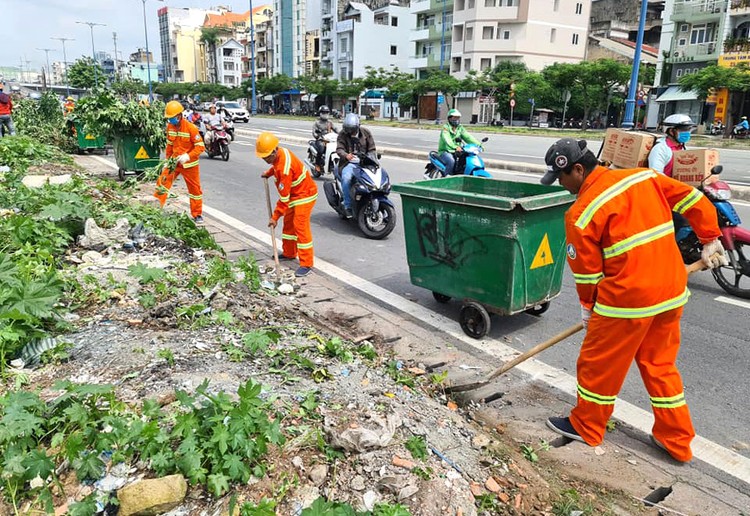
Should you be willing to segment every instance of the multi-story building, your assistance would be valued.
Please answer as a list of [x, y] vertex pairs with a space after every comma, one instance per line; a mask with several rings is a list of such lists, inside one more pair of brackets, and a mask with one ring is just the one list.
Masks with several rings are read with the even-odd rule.
[[64, 84], [65, 76], [66, 64], [60, 61], [56, 61], [51, 63], [51, 80], [53, 85], [60, 84]]
[[[201, 28], [205, 20], [207, 14], [220, 14], [219, 10], [209, 10], [189, 8], [162, 7], [158, 12], [161, 54], [162, 62], [164, 66], [164, 74], [166, 82], [182, 82], [186, 80], [186, 69], [199, 69], [199, 77], [201, 64], [205, 60], [198, 60], [198, 66], [195, 65], [196, 51], [194, 47], [188, 47], [184, 41], [179, 46], [177, 40], [184, 38], [183, 34], [190, 34]], [[206, 80], [204, 76], [201, 80]]]
[[409, 8], [401, 6], [394, 0], [376, 9], [372, 9], [363, 3], [350, 2], [344, 11], [341, 20], [336, 25], [337, 58], [338, 62], [336, 78], [346, 80], [365, 76], [367, 66], [389, 69], [393, 67], [405, 70], [409, 67], [409, 57], [408, 52], [410, 37], [416, 18]]
[[297, 77], [304, 74], [305, 62], [305, 40], [307, 11], [306, 0], [274, 0], [273, 12], [273, 49], [274, 69], [275, 73], [282, 73], [291, 77]]
[[305, 68], [304, 73], [310, 76], [317, 75], [320, 70], [320, 30], [318, 29], [306, 31], [305, 40]]
[[[527, 0], [455, 0], [452, 20], [453, 24], [450, 69], [457, 77], [462, 77], [470, 71], [484, 71], [492, 68], [502, 61], [523, 62], [530, 70], [540, 70], [556, 62], [573, 63], [582, 61], [585, 57], [587, 41], [591, 0], [554, 0], [546, 2]], [[433, 33], [441, 32], [436, 28]]]
[[321, 0], [321, 20], [320, 35], [321, 57], [321, 68], [332, 71], [335, 76], [337, 69], [337, 61], [335, 53], [336, 41], [334, 28], [338, 20], [338, 0]]
[[128, 74], [132, 80], [139, 80], [145, 84], [148, 84], [149, 76], [149, 68], [150, 70], [150, 78], [152, 83], [156, 83], [163, 79], [163, 74], [160, 74], [160, 66], [155, 63], [137, 62], [128, 62]]
[[[718, 59], [718, 66], [731, 67], [741, 63], [750, 64], [750, 0], [731, 0], [728, 5], [723, 42], [720, 49], [721, 53]], [[705, 120], [709, 122], [719, 119], [726, 125], [734, 125], [740, 116], [750, 114], [750, 101], [746, 97], [744, 105], [736, 105], [737, 111], [730, 113], [729, 98], [729, 91], [723, 88], [716, 91], [716, 95], [708, 99], [713, 102], [706, 102], [707, 112], [704, 116]]]
[[208, 41], [204, 41], [206, 48], [206, 64], [208, 81], [229, 86], [239, 86], [242, 80], [242, 73], [243, 65], [242, 60], [245, 55], [245, 46], [238, 41], [245, 39], [250, 24], [250, 12], [240, 13], [234, 13], [230, 11], [223, 11], [219, 14], [207, 14], [203, 25], [203, 29], [216, 29], [215, 39]]
[[[441, 69], [448, 71], [451, 62], [453, 30], [453, 20], [454, 0], [411, 0], [410, 13], [416, 17], [416, 26], [409, 39], [414, 44], [415, 53], [408, 62], [408, 68], [413, 69], [418, 78], [424, 77], [429, 72]], [[476, 0], [463, 0], [462, 12], [467, 5], [474, 11]], [[469, 32], [473, 31], [472, 27]]]
[[200, 28], [183, 27], [177, 24], [173, 33], [173, 37], [176, 59], [176, 64], [174, 68], [174, 82], [207, 82], [205, 46], [201, 42], [201, 32]]
[[152, 63], [154, 62], [153, 58], [153, 54], [150, 52], [146, 52], [146, 50], [142, 48], [138, 48], [136, 52], [130, 54], [129, 58], [129, 62], [148, 63]]
[[[590, 19], [590, 28], [586, 58], [592, 60], [603, 58], [610, 58], [631, 63], [634, 57], [635, 45], [639, 24], [641, 0], [593, 0]], [[662, 15], [665, 5], [665, 0], [647, 0], [647, 12], [645, 20], [641, 63], [656, 65], [662, 26]]]
[[256, 78], [260, 79], [269, 77], [274, 75], [274, 61], [273, 54], [274, 50], [273, 37], [273, 23], [271, 19], [256, 26], [256, 31], [255, 35], [256, 41]]
[[[255, 51], [256, 61], [256, 79], [258, 75], [257, 69], [258, 55], [257, 49], [258, 45], [258, 34], [259, 28], [269, 22], [272, 18], [273, 12], [271, 3], [253, 8], [252, 23], [254, 27], [254, 33], [256, 52]], [[239, 41], [245, 48], [245, 52], [242, 61], [242, 79], [248, 79], [251, 77], [252, 71], [251, 61], [252, 57], [251, 40], [251, 34], [249, 30]]]

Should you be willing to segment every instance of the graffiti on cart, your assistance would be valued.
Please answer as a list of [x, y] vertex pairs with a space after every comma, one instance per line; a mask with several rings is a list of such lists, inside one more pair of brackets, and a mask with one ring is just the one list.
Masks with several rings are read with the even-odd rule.
[[460, 226], [460, 222], [449, 213], [432, 211], [422, 212], [415, 210], [414, 215], [417, 222], [417, 230], [420, 248], [423, 256], [455, 269], [462, 265], [473, 256], [488, 254], [487, 246], [476, 236], [472, 236]]

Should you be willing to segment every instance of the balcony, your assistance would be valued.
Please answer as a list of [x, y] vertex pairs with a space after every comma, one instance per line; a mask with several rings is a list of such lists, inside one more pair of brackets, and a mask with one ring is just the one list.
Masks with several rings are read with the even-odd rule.
[[735, 16], [750, 15], [750, 0], [732, 0], [730, 7], [730, 16]]
[[352, 53], [350, 52], [339, 52], [338, 57], [338, 61], [351, 61], [352, 59]]
[[441, 11], [445, 2], [445, 8], [448, 13], [452, 13], [454, 1], [452, 0], [419, 0], [411, 2], [410, 11], [411, 14], [416, 14], [434, 11]]
[[412, 42], [427, 40], [429, 39], [429, 28], [419, 28], [412, 30], [409, 36], [409, 41]]
[[671, 53], [673, 54], [667, 59], [667, 63], [700, 62], [710, 61], [718, 59], [720, 52], [720, 47], [715, 43], [702, 43], [704, 44], [691, 45], [677, 50]]
[[699, 23], [713, 21], [717, 21], [721, 19], [728, 6], [726, 0], [702, 0], [704, 1], [694, 2], [683, 1], [675, 4], [671, 20], [674, 22], [682, 22]]
[[[452, 36], [452, 25], [445, 25], [445, 28], [442, 24], [437, 24], [429, 28], [429, 40], [438, 40], [445, 36], [446, 40], [450, 40]], [[445, 30], [443, 35], [443, 27]]]
[[[440, 66], [440, 55], [439, 50], [436, 52], [432, 52], [425, 55], [411, 56], [408, 61], [408, 67], [413, 69], [436, 68]], [[446, 49], [448, 50], [445, 55], [444, 66], [448, 66], [450, 63], [450, 49]]]
[[728, 37], [724, 42], [723, 48], [725, 53], [742, 52], [746, 52], [750, 51], [750, 38], [736, 38]]

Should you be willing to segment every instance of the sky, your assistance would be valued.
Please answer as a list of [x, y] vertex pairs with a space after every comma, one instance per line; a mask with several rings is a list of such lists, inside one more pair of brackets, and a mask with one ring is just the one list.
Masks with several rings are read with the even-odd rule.
[[[100, 23], [107, 25], [94, 27], [94, 45], [96, 50], [114, 54], [113, 32], [117, 32], [117, 47], [122, 59], [127, 60], [129, 55], [139, 48], [146, 48], [143, 23], [143, 4], [141, 0], [0, 0], [0, 11], [3, 15], [2, 26], [2, 43], [0, 47], [0, 66], [20, 66], [22, 59], [30, 61], [29, 68], [38, 71], [45, 65], [45, 52], [36, 49], [41, 48], [54, 49], [49, 54], [50, 62], [63, 61], [62, 43], [50, 37], [62, 37], [76, 39], [65, 43], [68, 63], [84, 55], [92, 56], [91, 32], [88, 26], [75, 23], [81, 21]], [[246, 12], [249, 8], [249, 0], [146, 0], [146, 15], [148, 30], [149, 49], [157, 62], [161, 61], [157, 11], [162, 7], [200, 7], [206, 9], [213, 6], [224, 5], [236, 12]], [[254, 5], [260, 5], [261, 1], [255, 0]]]

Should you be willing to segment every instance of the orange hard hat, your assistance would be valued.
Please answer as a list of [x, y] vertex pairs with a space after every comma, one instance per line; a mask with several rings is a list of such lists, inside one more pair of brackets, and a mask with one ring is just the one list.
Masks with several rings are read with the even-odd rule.
[[279, 143], [279, 139], [273, 133], [269, 132], [262, 132], [259, 136], [256, 142], [256, 155], [261, 158], [264, 158], [268, 156], [278, 147]]
[[167, 102], [165, 109], [165, 118], [171, 118], [183, 112], [184, 108], [180, 102], [175, 100]]

